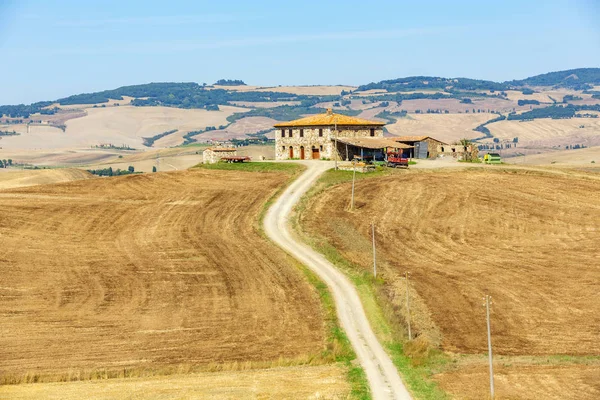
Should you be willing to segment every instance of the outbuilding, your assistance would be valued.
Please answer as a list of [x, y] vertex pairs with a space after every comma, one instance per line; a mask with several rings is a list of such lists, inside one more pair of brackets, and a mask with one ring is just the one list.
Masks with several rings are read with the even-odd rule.
[[413, 147], [413, 149], [410, 153], [410, 158], [424, 159], [429, 158], [436, 158], [442, 151], [443, 146], [449, 146], [445, 143], [429, 136], [401, 136], [399, 137], [394, 137], [393, 140]]
[[203, 164], [211, 164], [218, 163], [224, 157], [233, 157], [237, 156], [237, 150], [234, 148], [217, 147], [213, 148], [207, 148], [203, 153]]

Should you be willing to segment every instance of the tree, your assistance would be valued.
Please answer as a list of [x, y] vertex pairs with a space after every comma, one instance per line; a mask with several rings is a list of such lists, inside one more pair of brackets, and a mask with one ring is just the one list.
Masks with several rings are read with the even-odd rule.
[[108, 176], [113, 176], [113, 171], [112, 167], [109, 167], [108, 170]]
[[153, 174], [155, 172], [157, 172], [157, 170], [156, 166], [153, 166], [152, 170]]
[[8, 165], [11, 166], [12, 166], [13, 162], [13, 160], [11, 159], [6, 160], [8, 161]]
[[130, 166], [129, 165], [128, 170], [130, 173], [134, 173], [135, 169], [134, 171], [134, 166]]

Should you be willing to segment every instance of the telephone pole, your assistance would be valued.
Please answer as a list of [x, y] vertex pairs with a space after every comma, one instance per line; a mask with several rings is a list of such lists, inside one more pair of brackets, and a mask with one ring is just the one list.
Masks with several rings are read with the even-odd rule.
[[376, 279], [377, 275], [376, 254], [375, 234], [375, 225], [373, 220], [372, 225], [372, 237], [373, 257], [373, 266], [374, 276]]
[[353, 210], [354, 210], [354, 202], [355, 184], [356, 167], [356, 163], [354, 159], [352, 162], [353, 166], [353, 171], [352, 188], [351, 201], [351, 205], [350, 209]]
[[411, 327], [410, 309], [409, 294], [409, 275], [408, 271], [405, 272], [406, 288], [406, 299], [407, 315], [408, 335], [409, 340], [412, 340]]
[[487, 295], [485, 297], [486, 304], [485, 302], [486, 310], [487, 329], [488, 349], [489, 366], [490, 380], [490, 389], [491, 399], [494, 400], [494, 381], [492, 355], [491, 333], [490, 322], [490, 312], [491, 296]]

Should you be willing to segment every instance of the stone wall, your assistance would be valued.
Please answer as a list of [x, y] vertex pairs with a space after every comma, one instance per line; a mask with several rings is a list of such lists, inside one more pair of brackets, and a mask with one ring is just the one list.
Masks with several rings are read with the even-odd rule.
[[477, 158], [479, 150], [477, 146], [473, 145], [465, 146], [459, 144], [451, 145], [439, 144], [436, 149], [436, 157], [452, 157], [463, 160], [471, 160]]
[[[335, 155], [334, 143], [333, 142], [334, 137], [367, 137], [371, 135], [371, 129], [374, 129], [374, 137], [383, 137], [383, 127], [356, 126], [348, 127], [339, 127], [336, 132], [333, 126], [323, 127], [316, 127], [310, 126], [308, 127], [278, 128], [275, 133], [276, 159], [281, 160], [289, 159], [293, 158], [298, 159], [302, 158], [307, 160], [315, 158], [324, 159], [334, 159]], [[340, 153], [338, 153], [338, 159], [342, 159]], [[319, 135], [319, 130], [322, 130], [322, 136]], [[303, 151], [305, 157], [301, 157]], [[290, 147], [293, 149], [290, 154]]]
[[234, 150], [222, 151], [210, 149], [203, 150], [203, 164], [212, 164], [216, 163], [220, 161], [222, 157], [232, 157], [237, 155], [237, 151]]

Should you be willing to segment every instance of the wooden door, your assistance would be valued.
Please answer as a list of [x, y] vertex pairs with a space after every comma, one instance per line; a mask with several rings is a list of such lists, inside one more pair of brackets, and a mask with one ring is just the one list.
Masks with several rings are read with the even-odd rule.
[[293, 149], [293, 148], [291, 145], [289, 148], [289, 158], [292, 159], [294, 158]]
[[300, 159], [305, 159], [305, 150], [304, 146], [301, 146], [300, 149]]
[[320, 159], [320, 150], [317, 148], [313, 148], [312, 151], [312, 159]]

